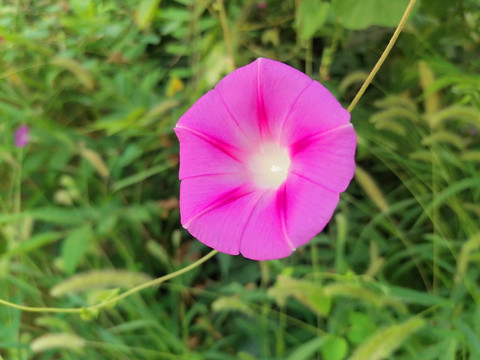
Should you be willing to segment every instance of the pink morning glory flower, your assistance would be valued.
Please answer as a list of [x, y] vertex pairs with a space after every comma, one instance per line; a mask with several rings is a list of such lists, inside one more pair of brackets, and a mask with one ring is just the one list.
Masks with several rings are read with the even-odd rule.
[[30, 130], [28, 126], [24, 125], [21, 125], [23, 126], [18, 127], [15, 133], [15, 146], [21, 148], [25, 147], [29, 142], [30, 140]]
[[199, 99], [178, 121], [175, 130], [180, 142], [180, 208], [182, 225], [195, 237], [205, 244], [224, 253], [236, 255], [240, 253], [246, 258], [264, 260], [286, 257], [296, 248], [306, 243], [322, 230], [331, 218], [339, 200], [339, 194], [345, 190], [353, 177], [355, 165], [356, 136], [348, 113], [324, 86], [293, 68], [276, 61], [260, 58], [252, 63], [236, 70], [220, 81], [215, 88]]

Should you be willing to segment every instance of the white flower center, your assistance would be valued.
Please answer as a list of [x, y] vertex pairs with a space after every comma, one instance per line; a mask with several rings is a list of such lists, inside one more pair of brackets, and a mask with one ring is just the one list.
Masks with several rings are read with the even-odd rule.
[[248, 164], [250, 170], [254, 176], [254, 180], [257, 185], [261, 187], [276, 188], [282, 184], [286, 180], [291, 161], [286, 149], [274, 143], [268, 143], [261, 146], [257, 152], [253, 155]]

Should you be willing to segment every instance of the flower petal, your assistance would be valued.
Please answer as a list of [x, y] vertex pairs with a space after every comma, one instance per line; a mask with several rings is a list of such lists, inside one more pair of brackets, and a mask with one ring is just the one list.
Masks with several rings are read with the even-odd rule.
[[242, 148], [251, 143], [252, 139], [251, 132], [249, 135], [248, 129], [244, 129], [244, 124], [238, 124], [226, 107], [217, 90], [212, 90], [200, 98], [178, 121], [177, 127], [185, 127], [213, 137], [224, 143], [227, 143], [238, 148]]
[[260, 131], [262, 120], [259, 116], [261, 111], [258, 100], [257, 71], [257, 61], [235, 70], [220, 81], [216, 86], [214, 92], [216, 92], [220, 100], [223, 104], [232, 120], [238, 127], [240, 133], [247, 137], [250, 141], [249, 145], [257, 143], [262, 139]]
[[283, 125], [293, 106], [299, 97], [313, 82], [307, 75], [291, 67], [279, 62], [262, 58], [257, 60], [258, 66], [258, 77], [259, 101], [263, 107], [264, 116], [268, 125], [268, 130], [272, 139], [279, 140]]
[[305, 137], [318, 134], [324, 132], [340, 127], [349, 123], [350, 115], [324, 86], [314, 80], [310, 86], [304, 90], [293, 105], [290, 113], [283, 124], [283, 130], [281, 140], [282, 145], [292, 144]]
[[203, 175], [238, 173], [245, 173], [245, 167], [240, 158], [240, 154], [239, 150], [215, 138], [198, 131], [190, 129], [180, 125], [176, 125], [175, 132], [180, 142], [180, 167], [179, 176], [180, 180], [191, 177]]
[[182, 224], [193, 236], [206, 245], [225, 253], [236, 255], [241, 252], [244, 257], [256, 260], [265, 260], [281, 258], [289, 255], [294, 248], [285, 230], [284, 213], [285, 209], [284, 205], [273, 190], [255, 190], [239, 184], [229, 176], [221, 175], [201, 177], [182, 180], [181, 189], [180, 206], [182, 210]]
[[297, 247], [308, 242], [324, 228], [331, 218], [339, 200], [339, 194], [328, 190], [294, 174], [291, 174], [284, 186], [285, 209], [286, 209], [285, 216], [286, 230], [290, 237], [294, 246]]
[[30, 139], [30, 129], [27, 125], [23, 125], [19, 127], [18, 127], [15, 133], [15, 146], [20, 148], [24, 147], [29, 143]]
[[329, 190], [336, 192], [344, 192], [354, 175], [355, 163], [356, 136], [352, 124], [347, 124], [330, 131], [307, 137], [293, 144], [290, 149], [291, 151], [292, 162], [290, 168], [290, 172], [295, 174]]
[[229, 175], [214, 175], [205, 177], [191, 178], [182, 181], [180, 201], [182, 225], [194, 236], [204, 244], [225, 253], [236, 255], [238, 254], [243, 231], [253, 207], [256, 205], [258, 198], [261, 194], [253, 189], [243, 186], [241, 181]]
[[181, 222], [184, 227], [188, 228], [188, 225], [196, 218], [225, 202], [232, 201], [237, 197], [241, 197], [256, 190], [246, 184], [241, 174], [213, 174], [210, 175], [187, 178], [181, 181], [180, 194]]
[[298, 97], [312, 82], [310, 78], [294, 68], [270, 59], [261, 58], [248, 65], [236, 70], [220, 81], [215, 88], [219, 93], [225, 104], [245, 134], [258, 133], [262, 139], [278, 139], [284, 121]]
[[248, 216], [257, 201], [258, 193], [254, 192], [237, 198], [218, 207], [204, 213], [193, 221], [188, 227], [189, 232], [199, 240], [206, 245], [227, 254], [238, 255], [240, 250], [244, 228], [248, 221]]
[[252, 211], [244, 229], [240, 249], [241, 254], [245, 257], [255, 260], [267, 260], [283, 258], [289, 255], [295, 249], [286, 230], [285, 221], [285, 205], [284, 198], [280, 195], [279, 191], [267, 190], [263, 194], [259, 199]]

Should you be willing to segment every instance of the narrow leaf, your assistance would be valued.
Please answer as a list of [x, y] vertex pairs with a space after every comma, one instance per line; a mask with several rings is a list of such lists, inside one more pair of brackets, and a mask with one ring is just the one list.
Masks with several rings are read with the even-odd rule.
[[6, 252], [5, 256], [11, 256], [15, 255], [24, 254], [33, 251], [57, 241], [62, 238], [62, 234], [58, 232], [44, 232], [46, 233], [41, 233], [34, 236], [21, 243], [17, 243], [13, 248]]
[[61, 256], [63, 263], [63, 268], [65, 272], [72, 275], [83, 258], [89, 245], [90, 241], [92, 237], [92, 233], [89, 226], [85, 226], [76, 229], [72, 231], [68, 237], [63, 241], [61, 251]]
[[267, 291], [269, 295], [275, 298], [275, 299], [279, 305], [283, 306], [289, 297], [293, 297], [301, 302], [320, 315], [326, 315], [330, 312], [331, 304], [331, 297], [326, 295], [323, 288], [320, 284], [304, 280], [299, 280], [286, 276], [278, 275], [276, 284]]
[[140, 30], [144, 30], [150, 26], [158, 6], [160, 0], [141, 0], [135, 14], [135, 20]]
[[313, 339], [302, 344], [295, 349], [286, 360], [308, 360], [314, 358], [315, 353], [320, 349], [325, 342], [327, 338], [325, 337], [319, 338], [321, 337], [317, 337]]
[[350, 360], [380, 360], [388, 357], [410, 336], [425, 325], [425, 321], [419, 317], [414, 317], [403, 323], [398, 325], [394, 325], [379, 331], [371, 337], [362, 345], [356, 349], [356, 350], [350, 358]]

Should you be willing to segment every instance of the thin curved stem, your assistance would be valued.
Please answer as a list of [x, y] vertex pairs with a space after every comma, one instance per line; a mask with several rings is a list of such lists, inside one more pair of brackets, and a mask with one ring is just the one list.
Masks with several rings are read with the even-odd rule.
[[195, 262], [181, 269], [150, 281], [139, 285], [111, 299], [95, 305], [93, 305], [87, 308], [92, 310], [101, 308], [107, 306], [125, 298], [135, 293], [147, 288], [155, 286], [184, 274], [192, 270], [208, 260], [218, 253], [218, 250], [213, 250], [206, 255]]
[[144, 289], [155, 286], [179, 276], [192, 270], [208, 260], [218, 253], [217, 249], [212, 251], [195, 262], [179, 270], [144, 283], [130, 289], [108, 300], [87, 307], [75, 308], [63, 308], [41, 307], [30, 307], [17, 304], [1, 299], [0, 300], [0, 304], [27, 312], [59, 313], [82, 313], [86, 311], [94, 311], [108, 306], [114, 304], [119, 301]]
[[347, 109], [351, 113], [360, 99], [380, 68], [383, 64], [385, 60], [388, 56], [396, 41], [402, 31], [407, 20], [412, 11], [415, 4], [417, 0], [410, 0], [410, 1], [400, 21], [384, 51], [372, 70]]
[[224, 3], [224, 0], [217, 0], [217, 4], [220, 18], [220, 21], [221, 25], [227, 52], [230, 58], [233, 68], [235, 68], [234, 49], [233, 47], [231, 34], [228, 25], [227, 20], [227, 16]]

